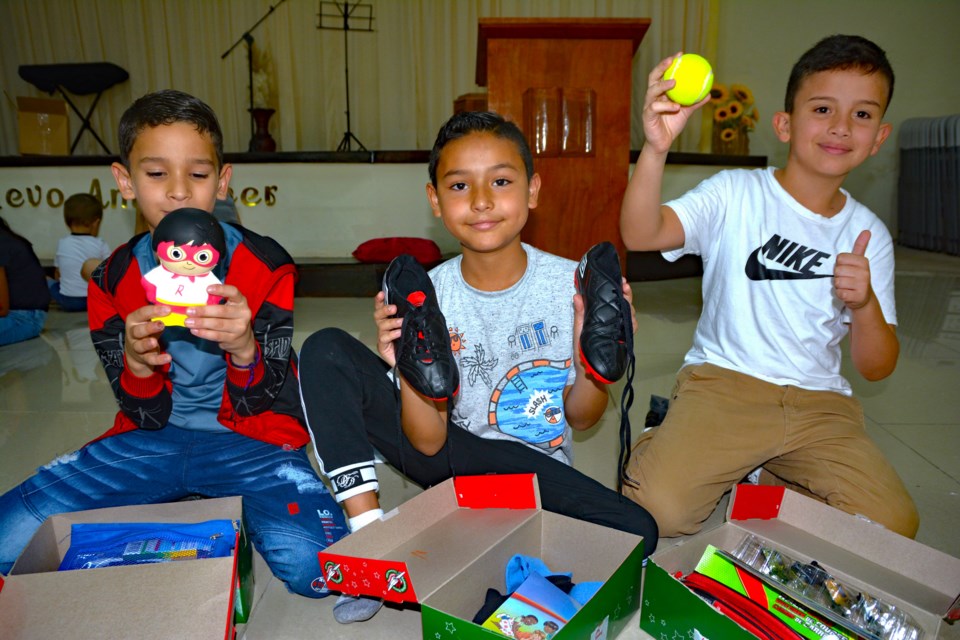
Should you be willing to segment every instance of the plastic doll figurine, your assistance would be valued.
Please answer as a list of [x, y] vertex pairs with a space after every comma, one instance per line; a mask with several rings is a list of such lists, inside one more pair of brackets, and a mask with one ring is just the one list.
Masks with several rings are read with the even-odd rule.
[[154, 231], [152, 245], [160, 264], [143, 276], [141, 280], [150, 303], [168, 305], [173, 309], [169, 315], [151, 319], [161, 321], [166, 326], [184, 326], [187, 307], [220, 303], [221, 297], [207, 293], [208, 286], [222, 283], [213, 271], [226, 249], [223, 231], [216, 219], [210, 214], [199, 209], [183, 208], [172, 212], [163, 218]]

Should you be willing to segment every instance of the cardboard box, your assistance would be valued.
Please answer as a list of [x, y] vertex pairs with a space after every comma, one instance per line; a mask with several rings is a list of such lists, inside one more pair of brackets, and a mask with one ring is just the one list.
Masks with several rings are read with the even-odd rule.
[[602, 581], [604, 585], [553, 638], [557, 640], [614, 638], [639, 608], [643, 551], [642, 537], [541, 510], [535, 475], [492, 475], [455, 477], [425, 491], [373, 523], [342, 539], [318, 555], [330, 590], [381, 597], [392, 603], [421, 603], [423, 639], [447, 638], [492, 640], [505, 637], [470, 622], [482, 606], [488, 587], [505, 593], [505, 566], [515, 553], [539, 558], [556, 573], [572, 572], [573, 582]]
[[70, 155], [69, 123], [65, 101], [57, 99], [26, 97], [17, 97], [19, 136], [19, 152], [23, 155]]
[[674, 575], [686, 575], [693, 570], [708, 544], [731, 553], [747, 534], [752, 533], [769, 542], [797, 560], [815, 560], [843, 583], [861, 587], [865, 592], [902, 609], [922, 626], [924, 640], [936, 638], [960, 638], [960, 625], [950, 625], [943, 619], [955, 604], [960, 588], [960, 560], [892, 532], [882, 527], [781, 487], [741, 485], [735, 487], [728, 506], [726, 523], [686, 539], [677, 545], [654, 553], [646, 569], [641, 628], [655, 637], [672, 637], [747, 640], [754, 637], [691, 592]]
[[[52, 638], [95, 639], [112, 638], [229, 639], [233, 638], [235, 599], [251, 596], [251, 584], [238, 585], [237, 562], [249, 562], [250, 548], [240, 527], [233, 557], [217, 558], [58, 572], [57, 568], [70, 545], [71, 524], [77, 523], [112, 522], [140, 522], [191, 523], [215, 519], [233, 519], [240, 525], [242, 513], [241, 497], [232, 497], [163, 504], [110, 508], [60, 514], [49, 518], [41, 525], [0, 586], [0, 638], [48, 640]], [[248, 600], [241, 609], [247, 613], [250, 605]]]

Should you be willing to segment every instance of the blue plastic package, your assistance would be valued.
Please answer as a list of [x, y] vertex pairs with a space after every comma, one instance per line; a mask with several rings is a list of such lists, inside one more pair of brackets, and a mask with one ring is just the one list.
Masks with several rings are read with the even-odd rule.
[[227, 557], [232, 554], [239, 523], [228, 518], [197, 523], [89, 523], [73, 524], [71, 528], [71, 543], [59, 567], [60, 571], [165, 562], [180, 560]]

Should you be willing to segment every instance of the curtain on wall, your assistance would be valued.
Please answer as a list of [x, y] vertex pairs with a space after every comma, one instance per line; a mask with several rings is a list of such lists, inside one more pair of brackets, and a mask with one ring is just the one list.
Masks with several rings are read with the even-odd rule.
[[[198, 96], [211, 105], [222, 121], [226, 151], [246, 151], [250, 137], [247, 48], [243, 42], [224, 59], [220, 56], [274, 6], [268, 18], [252, 31], [258, 71], [263, 68], [273, 90], [267, 100], [276, 111], [270, 127], [280, 151], [333, 151], [346, 132], [346, 90], [343, 31], [318, 29], [321, 0], [129, 0], [3, 0], [0, 4], [0, 70], [4, 92], [0, 155], [17, 155], [17, 118], [13, 97], [43, 95], [18, 76], [18, 65], [108, 61], [127, 69], [131, 79], [106, 91], [92, 115], [93, 126], [116, 153], [116, 128], [123, 110], [137, 97], [160, 88], [176, 88]], [[351, 131], [368, 150], [429, 149], [438, 128], [451, 113], [455, 97], [484, 90], [474, 84], [478, 19], [482, 17], [645, 17], [653, 20], [634, 60], [631, 148], [642, 144], [641, 109], [649, 71], [660, 59], [680, 49], [714, 56], [718, 0], [362, 0], [372, 7], [374, 32], [354, 30], [347, 34]], [[691, 122], [677, 148], [695, 152], [700, 142], [699, 122]], [[77, 155], [103, 153], [92, 136], [85, 132], [76, 150]], [[74, 100], [84, 113], [94, 96], [79, 96]], [[80, 120], [71, 114], [72, 136], [79, 130]], [[323, 11], [337, 10], [328, 3]]]

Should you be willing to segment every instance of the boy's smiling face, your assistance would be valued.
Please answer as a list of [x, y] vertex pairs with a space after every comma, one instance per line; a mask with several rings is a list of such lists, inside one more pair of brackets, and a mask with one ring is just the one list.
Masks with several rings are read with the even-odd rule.
[[881, 121], [887, 105], [888, 87], [886, 79], [879, 73], [865, 74], [861, 69], [853, 69], [816, 72], [803, 80], [797, 92], [792, 113], [778, 112], [774, 118], [774, 126], [779, 140], [790, 143], [790, 163], [798, 163], [805, 172], [832, 177], [842, 177], [877, 152], [892, 130], [891, 125]]
[[426, 189], [431, 208], [465, 250], [481, 253], [495, 252], [514, 245], [519, 248], [520, 234], [527, 220], [529, 210], [537, 207], [540, 179], [536, 174], [528, 181], [523, 160], [513, 141], [484, 132], [474, 132], [449, 142], [442, 150], [437, 165], [437, 187], [428, 182]]
[[232, 170], [228, 164], [218, 171], [216, 150], [209, 134], [199, 132], [194, 124], [182, 122], [145, 128], [139, 132], [129, 155], [130, 170], [116, 162], [111, 167], [122, 197], [136, 200], [151, 232], [167, 213], [187, 206], [212, 212], [217, 198], [226, 197]]

